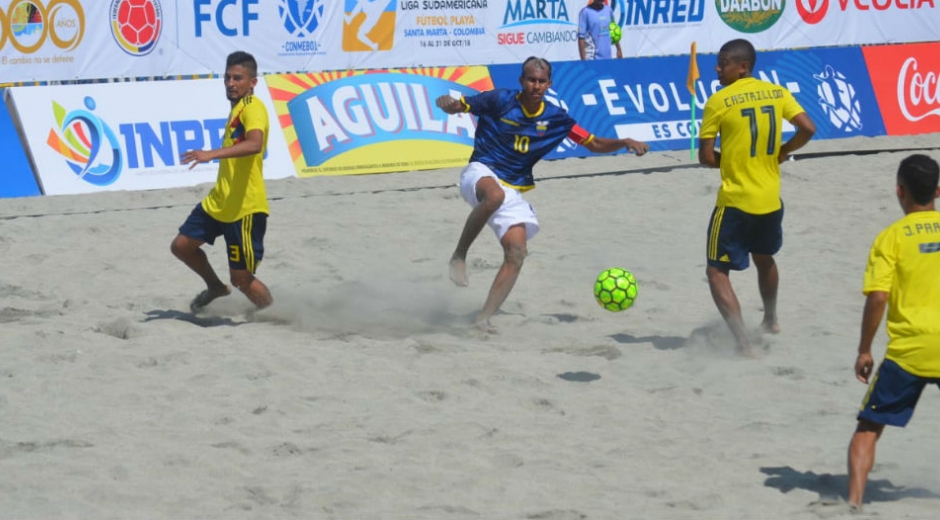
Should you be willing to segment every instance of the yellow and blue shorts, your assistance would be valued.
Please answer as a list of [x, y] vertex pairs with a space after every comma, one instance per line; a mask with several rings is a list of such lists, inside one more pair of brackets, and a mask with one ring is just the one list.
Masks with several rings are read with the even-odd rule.
[[247, 270], [254, 274], [263, 257], [264, 251], [263, 239], [266, 231], [267, 214], [261, 213], [250, 214], [237, 221], [229, 223], [221, 222], [206, 213], [201, 204], [197, 204], [179, 230], [179, 234], [213, 245], [215, 240], [219, 236], [224, 236], [228, 253], [228, 263], [231, 270]]
[[937, 384], [940, 388], [940, 379], [932, 379], [920, 377], [909, 373], [892, 360], [885, 359], [880, 366], [870, 384], [861, 405], [857, 418], [867, 420], [873, 423], [903, 427], [909, 422], [923, 390], [927, 384]]
[[761, 215], [750, 214], [734, 207], [716, 207], [713, 211], [708, 229], [707, 252], [707, 265], [727, 270], [743, 270], [749, 268], [749, 257], [751, 253], [767, 255], [774, 255], [780, 250], [783, 241], [782, 224], [784, 209], [781, 201], [781, 209], [770, 213]]

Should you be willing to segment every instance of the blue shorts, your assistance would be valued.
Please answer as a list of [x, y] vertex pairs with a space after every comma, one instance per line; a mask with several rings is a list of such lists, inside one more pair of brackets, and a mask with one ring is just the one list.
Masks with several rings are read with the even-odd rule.
[[870, 383], [857, 417], [879, 424], [903, 427], [908, 423], [925, 386], [932, 383], [940, 386], [940, 379], [928, 379], [910, 374], [890, 359], [885, 359]]
[[716, 207], [713, 211], [708, 230], [707, 251], [707, 265], [727, 270], [743, 270], [749, 267], [749, 254], [775, 255], [780, 249], [783, 241], [782, 224], [784, 209], [781, 201], [781, 208], [771, 213], [760, 215], [754, 215], [733, 207]]
[[237, 270], [248, 270], [251, 274], [255, 272], [263, 257], [264, 251], [263, 240], [266, 230], [267, 215], [263, 213], [257, 213], [245, 216], [240, 220], [230, 223], [224, 223], [219, 221], [207, 214], [200, 203], [193, 210], [179, 230], [180, 234], [212, 245], [218, 236], [224, 236], [228, 251], [228, 261], [230, 269]]

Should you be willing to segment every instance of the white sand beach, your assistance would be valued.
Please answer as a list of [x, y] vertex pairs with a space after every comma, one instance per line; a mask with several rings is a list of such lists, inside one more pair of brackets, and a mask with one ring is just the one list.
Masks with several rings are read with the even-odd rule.
[[[457, 192], [458, 169], [378, 175], [267, 181], [271, 211], [259, 277], [270, 287], [276, 304], [256, 314], [241, 293], [215, 301], [198, 317], [187, 310], [202, 281], [169, 253], [170, 240], [209, 185], [173, 190], [0, 200], [0, 375], [0, 519], [531, 519], [546, 520], [847, 518], [845, 454], [865, 388], [852, 374], [862, 310], [861, 282], [869, 247], [880, 229], [902, 216], [894, 194], [895, 168], [908, 151], [816, 157], [811, 153], [935, 147], [926, 153], [940, 160], [938, 135], [813, 141], [782, 168], [785, 243], [779, 255], [781, 334], [761, 338], [757, 359], [738, 358], [705, 281], [705, 233], [719, 183], [719, 172], [696, 166], [686, 151], [543, 162], [535, 168], [539, 187], [526, 195], [542, 221], [517, 286], [493, 322], [500, 334], [488, 335], [470, 327], [503, 255], [491, 231], [485, 229], [469, 254], [470, 287], [457, 289], [447, 278], [447, 263], [469, 209]], [[908, 428], [885, 430], [860, 518], [935, 518], [940, 507], [939, 393], [930, 388]], [[619, 265], [634, 272], [641, 290], [634, 307], [619, 314], [604, 310], [592, 299], [593, 280], [602, 269]], [[755, 269], [731, 275], [749, 327], [756, 330], [761, 316]], [[226, 273], [224, 242], [206, 250], [219, 273]], [[880, 360], [886, 339], [882, 326], [874, 352]]]

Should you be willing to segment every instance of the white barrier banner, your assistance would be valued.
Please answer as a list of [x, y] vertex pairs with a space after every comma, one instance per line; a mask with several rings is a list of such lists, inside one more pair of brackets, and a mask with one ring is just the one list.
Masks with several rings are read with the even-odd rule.
[[[254, 53], [264, 73], [504, 64], [520, 62], [532, 54], [555, 61], [578, 60], [577, 22], [587, 0], [0, 0], [0, 81], [59, 80], [222, 73], [226, 56], [235, 49]], [[931, 41], [940, 40], [940, 0], [610, 0], [615, 19], [623, 28], [622, 48], [626, 57], [688, 54], [691, 41], [696, 41], [700, 52], [713, 53], [726, 41], [744, 36], [762, 50]]]
[[[200, 164], [191, 170], [180, 162], [180, 155], [187, 150], [217, 148], [221, 146], [230, 105], [225, 96], [224, 82], [219, 79], [30, 87], [16, 87], [9, 90], [44, 192], [48, 195], [96, 192], [100, 191], [157, 189], [186, 186], [216, 181], [217, 163]], [[279, 178], [296, 175], [266, 85], [260, 78], [256, 93], [268, 109], [270, 124], [267, 155], [264, 164], [266, 178]]]
[[190, 54], [180, 52], [176, 43], [177, 21], [176, 0], [0, 0], [0, 81], [15, 82], [164, 76], [182, 74], [207, 74], [213, 71], [201, 63], [207, 60], [193, 58]]

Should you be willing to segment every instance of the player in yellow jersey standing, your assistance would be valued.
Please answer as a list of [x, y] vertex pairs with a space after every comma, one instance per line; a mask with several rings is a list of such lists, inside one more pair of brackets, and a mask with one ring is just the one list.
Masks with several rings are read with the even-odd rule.
[[215, 299], [229, 294], [232, 290], [218, 278], [201, 246], [205, 243], [213, 244], [217, 236], [224, 236], [226, 242], [231, 283], [248, 297], [257, 308], [265, 308], [273, 302], [267, 287], [254, 274], [264, 254], [263, 243], [269, 211], [262, 168], [269, 130], [268, 114], [262, 102], [252, 94], [257, 82], [257, 63], [249, 53], [239, 51], [228, 55], [224, 80], [227, 97], [232, 107], [228, 118], [222, 148], [186, 151], [181, 158], [182, 163], [192, 165], [220, 160], [216, 184], [205, 198], [194, 208], [171, 245], [171, 252], [205, 280], [207, 288], [196, 296], [190, 305], [192, 312], [198, 312]]
[[[888, 227], [877, 236], [871, 249], [864, 277], [863, 292], [866, 296], [855, 372], [859, 381], [870, 384], [857, 417], [858, 422], [848, 450], [849, 486], [849, 503], [855, 509], [861, 509], [868, 475], [874, 464], [876, 442], [887, 424], [904, 428], [910, 419], [924, 387], [930, 383], [940, 385], [940, 214], [935, 207], [935, 198], [939, 196], [940, 168], [935, 160], [925, 155], [914, 154], [901, 161], [897, 174], [897, 197], [905, 216]], [[872, 342], [887, 306], [887, 331], [889, 338], [885, 358], [873, 379]]]
[[[725, 43], [719, 51], [716, 72], [723, 88], [708, 98], [704, 108], [700, 139], [699, 162], [704, 165], [720, 168], [722, 183], [708, 229], [707, 254], [707, 276], [712, 296], [720, 312], [732, 331], [740, 354], [753, 355], [746, 331], [739, 302], [731, 284], [729, 274], [731, 270], [745, 270], [749, 265], [749, 254], [757, 267], [759, 288], [764, 308], [762, 331], [773, 333], [780, 332], [776, 311], [778, 280], [778, 270], [773, 257], [782, 245], [783, 204], [780, 198], [780, 182], [779, 163], [785, 161], [791, 153], [806, 144], [815, 132], [815, 124], [786, 88], [752, 77], [757, 52], [748, 40], [737, 39]], [[796, 126], [796, 133], [785, 143], [781, 143], [783, 119]], [[720, 137], [721, 151], [716, 151], [716, 137]]]

